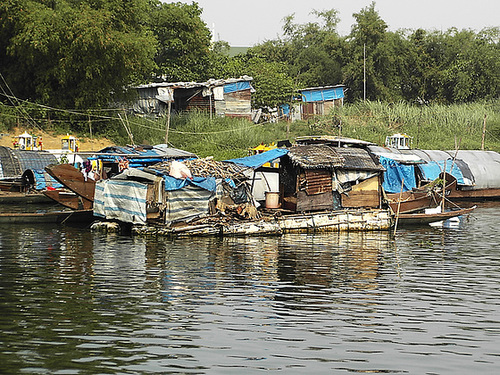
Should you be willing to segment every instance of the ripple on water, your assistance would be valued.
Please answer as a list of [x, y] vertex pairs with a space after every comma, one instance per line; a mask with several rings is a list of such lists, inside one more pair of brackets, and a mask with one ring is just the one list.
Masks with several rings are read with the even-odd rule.
[[6, 372], [51, 373], [233, 373], [280, 372], [288, 374], [354, 372], [405, 373], [495, 373], [500, 366], [500, 352], [497, 346], [500, 335], [500, 293], [498, 287], [500, 259], [496, 229], [500, 223], [496, 205], [476, 209], [475, 218], [459, 229], [399, 229], [395, 237], [389, 232], [300, 235], [266, 238], [201, 238], [190, 240], [149, 239], [99, 235], [77, 228], [52, 226], [31, 228], [19, 226], [0, 229], [0, 306], [3, 316], [0, 322], [0, 360]]

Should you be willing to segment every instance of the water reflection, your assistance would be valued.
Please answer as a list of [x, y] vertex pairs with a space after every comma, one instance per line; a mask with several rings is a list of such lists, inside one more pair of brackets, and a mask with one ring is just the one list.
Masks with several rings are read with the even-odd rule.
[[6, 373], [218, 373], [277, 371], [287, 373], [381, 372], [386, 373], [450, 373], [471, 372], [492, 373], [500, 364], [500, 355], [496, 343], [500, 335], [498, 279], [500, 275], [497, 227], [500, 223], [495, 206], [480, 208], [481, 220], [472, 220], [463, 228], [456, 230], [426, 228], [413, 230], [400, 229], [394, 238], [391, 232], [341, 233], [255, 238], [200, 238], [189, 240], [175, 240], [104, 235], [78, 228], [49, 226], [34, 227], [12, 226], [0, 228], [0, 306], [3, 316], [0, 320], [0, 369]]

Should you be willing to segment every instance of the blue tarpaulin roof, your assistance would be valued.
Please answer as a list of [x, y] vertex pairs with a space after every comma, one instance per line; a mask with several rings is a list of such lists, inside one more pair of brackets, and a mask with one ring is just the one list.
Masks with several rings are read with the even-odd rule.
[[224, 93], [230, 93], [244, 90], [248, 89], [252, 89], [249, 81], [239, 81], [241, 82], [237, 82], [226, 84], [224, 86]]
[[165, 182], [165, 191], [173, 191], [181, 189], [188, 185], [194, 185], [209, 191], [215, 192], [216, 188], [216, 181], [214, 177], [194, 177], [191, 179], [178, 179], [167, 175], [163, 175]]
[[384, 180], [382, 186], [384, 190], [388, 193], [397, 193], [401, 192], [401, 187], [403, 183], [403, 191], [407, 191], [411, 190], [416, 187], [416, 180], [413, 165], [405, 165], [388, 158], [381, 156], [379, 160], [381, 165], [387, 170], [384, 173]]
[[280, 158], [288, 153], [288, 149], [276, 148], [262, 153], [246, 157], [227, 160], [224, 161], [229, 162], [241, 165], [251, 168], [256, 169], [267, 163], [279, 158]]
[[[418, 167], [421, 171], [423, 175], [425, 180], [432, 181], [438, 178], [440, 173], [443, 172], [445, 160], [439, 161], [429, 161], [425, 164], [418, 165]], [[462, 173], [458, 166], [449, 158], [446, 162], [446, 172], [450, 174], [456, 178], [458, 184], [464, 184], [464, 178]], [[453, 165], [453, 169], [451, 169]]]
[[334, 87], [314, 88], [299, 90], [301, 92], [304, 102], [311, 102], [330, 101], [335, 99], [339, 99], [344, 97], [344, 86]]

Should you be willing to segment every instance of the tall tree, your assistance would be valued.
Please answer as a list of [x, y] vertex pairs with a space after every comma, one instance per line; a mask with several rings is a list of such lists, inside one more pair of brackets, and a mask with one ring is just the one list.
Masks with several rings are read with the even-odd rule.
[[353, 25], [348, 41], [349, 45], [348, 53], [349, 59], [346, 65], [345, 70], [345, 82], [350, 88], [350, 94], [356, 99], [363, 98], [364, 88], [364, 78], [366, 75], [366, 99], [386, 99], [387, 94], [386, 85], [384, 79], [386, 73], [382, 68], [389, 67], [390, 63], [386, 59], [391, 52], [384, 43], [386, 42], [387, 24], [381, 18], [375, 8], [375, 4], [373, 1], [370, 5], [364, 8], [360, 12], [352, 14], [357, 22]]
[[197, 3], [187, 4], [178, 2], [176, 3], [157, 3], [152, 10], [150, 21], [150, 27], [158, 41], [158, 49], [155, 60], [158, 67], [156, 74], [160, 80], [175, 81], [198, 81], [210, 78], [210, 52], [211, 34], [205, 23], [201, 19], [202, 10]]
[[6, 0], [0, 4], [0, 28], [3, 39], [0, 51], [0, 60], [2, 64], [2, 74], [14, 93], [22, 98], [58, 107], [73, 108], [84, 108], [108, 106], [111, 101], [121, 97], [126, 86], [140, 80], [151, 73], [154, 65], [155, 40], [151, 33], [141, 24], [140, 20], [147, 10], [147, 0], [114, 0], [110, 1], [62, 0], [57, 1], [43, 0]]

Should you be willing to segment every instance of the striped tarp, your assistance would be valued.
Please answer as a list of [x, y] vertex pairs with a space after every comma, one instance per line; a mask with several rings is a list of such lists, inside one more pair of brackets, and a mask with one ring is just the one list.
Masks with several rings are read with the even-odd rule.
[[209, 214], [209, 201], [215, 197], [215, 193], [193, 185], [187, 185], [181, 189], [167, 192], [167, 198], [166, 221], [167, 224], [180, 221], [188, 221], [195, 218], [205, 216]]
[[146, 210], [147, 184], [137, 182], [128, 180], [115, 180], [111, 179], [98, 181], [95, 188], [94, 207], [94, 215], [102, 217], [111, 220], [115, 219], [123, 222], [127, 222], [135, 224], [146, 224]]

